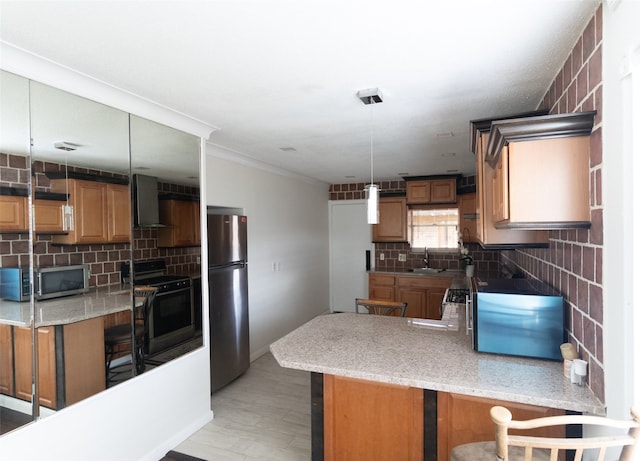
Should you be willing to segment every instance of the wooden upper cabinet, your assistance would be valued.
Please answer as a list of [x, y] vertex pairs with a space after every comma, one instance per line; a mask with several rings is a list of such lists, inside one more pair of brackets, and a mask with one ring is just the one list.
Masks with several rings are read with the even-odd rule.
[[200, 244], [200, 210], [198, 201], [188, 200], [167, 199], [159, 201], [159, 212], [160, 222], [166, 227], [158, 228], [158, 247], [173, 247], [196, 246]]
[[407, 180], [406, 184], [407, 204], [431, 204], [452, 203], [456, 203], [456, 178], [443, 178], [441, 179], [417, 180]]
[[63, 208], [64, 202], [49, 200], [42, 200], [36, 199], [34, 202], [34, 224], [36, 233], [60, 233], [64, 232], [63, 223]]
[[11, 195], [0, 195], [0, 231], [23, 232], [27, 232], [29, 228], [28, 223], [28, 218], [27, 197]]
[[125, 242], [130, 240], [131, 227], [129, 186], [95, 181], [75, 179], [53, 179], [51, 183], [51, 191], [56, 192], [64, 192], [69, 194], [69, 205], [73, 207], [73, 229], [66, 229], [67, 234], [54, 236], [53, 242], [63, 244]]
[[462, 238], [464, 242], [477, 242], [477, 233], [476, 228], [477, 224], [476, 193], [467, 193], [469, 194], [458, 195], [459, 232], [462, 234]]
[[[485, 161], [491, 124], [491, 119], [470, 121], [471, 127], [471, 145], [476, 155], [476, 233], [478, 242], [486, 249], [496, 249], [526, 247], [548, 247], [549, 231], [522, 229], [505, 229], [496, 227], [494, 219], [494, 191], [493, 187], [494, 175], [494, 168]], [[531, 187], [535, 186], [531, 182], [527, 182]]]
[[431, 182], [431, 203], [456, 203], [456, 178], [449, 178], [445, 179], [433, 180]]
[[379, 199], [379, 223], [373, 225], [372, 234], [372, 242], [407, 242], [407, 203], [405, 197], [387, 197]]
[[424, 180], [418, 181], [407, 181], [406, 186], [407, 204], [425, 204], [431, 202], [431, 192], [430, 181]]
[[590, 137], [595, 111], [564, 114], [492, 122], [486, 154], [486, 161], [489, 167], [495, 169], [492, 179], [493, 199], [493, 214], [496, 228], [556, 229], [561, 228], [590, 227]]
[[131, 195], [128, 185], [110, 184], [106, 185], [107, 202], [108, 224], [108, 242], [129, 242], [131, 238]]

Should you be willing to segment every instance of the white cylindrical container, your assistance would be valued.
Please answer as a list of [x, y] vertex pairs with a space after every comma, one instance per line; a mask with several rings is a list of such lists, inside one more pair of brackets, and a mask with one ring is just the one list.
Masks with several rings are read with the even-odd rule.
[[584, 385], [586, 383], [587, 369], [587, 362], [583, 360], [579, 359], [572, 360], [572, 365], [571, 382], [580, 386]]

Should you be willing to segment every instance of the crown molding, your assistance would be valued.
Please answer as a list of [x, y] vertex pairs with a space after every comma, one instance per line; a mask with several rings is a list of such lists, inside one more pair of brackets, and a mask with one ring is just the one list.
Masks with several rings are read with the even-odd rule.
[[219, 129], [214, 126], [115, 86], [36, 54], [0, 39], [0, 69], [19, 75], [24, 77], [115, 108], [175, 128], [208, 140], [212, 132]]

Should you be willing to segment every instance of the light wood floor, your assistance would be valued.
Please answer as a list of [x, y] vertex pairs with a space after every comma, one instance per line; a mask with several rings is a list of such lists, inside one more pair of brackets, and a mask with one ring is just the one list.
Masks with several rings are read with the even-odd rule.
[[176, 451], [212, 461], [307, 461], [311, 459], [310, 374], [306, 372], [281, 368], [269, 352], [252, 363], [248, 371], [234, 382], [214, 394], [211, 401], [215, 419], [174, 449]]

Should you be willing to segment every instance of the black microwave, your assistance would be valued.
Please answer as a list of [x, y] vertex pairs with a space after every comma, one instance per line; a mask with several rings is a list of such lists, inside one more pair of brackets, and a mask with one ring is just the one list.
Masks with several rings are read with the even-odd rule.
[[[74, 265], [43, 268], [38, 268], [34, 270], [35, 281], [34, 286], [35, 299], [40, 300], [55, 298], [75, 294], [86, 293], [89, 289], [89, 279], [90, 271], [88, 265]], [[28, 268], [0, 268], [0, 298], [11, 301], [28, 301], [31, 293], [30, 280], [30, 272]]]

